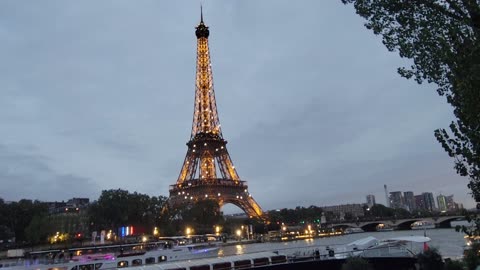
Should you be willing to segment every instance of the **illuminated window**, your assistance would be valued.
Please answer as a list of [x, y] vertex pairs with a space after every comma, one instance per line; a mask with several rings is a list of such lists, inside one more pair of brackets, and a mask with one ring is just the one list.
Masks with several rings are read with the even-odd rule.
[[120, 261], [119, 263], [118, 261], [117, 267], [120, 268], [128, 267], [128, 261]]

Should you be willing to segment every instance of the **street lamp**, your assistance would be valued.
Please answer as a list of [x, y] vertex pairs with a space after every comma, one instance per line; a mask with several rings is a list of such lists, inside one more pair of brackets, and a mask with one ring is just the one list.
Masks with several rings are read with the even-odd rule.
[[236, 233], [238, 240], [242, 239], [241, 238], [242, 232], [239, 228], [238, 230], [237, 228]]
[[186, 235], [189, 236], [193, 231], [194, 230], [189, 227], [187, 227], [186, 230]]

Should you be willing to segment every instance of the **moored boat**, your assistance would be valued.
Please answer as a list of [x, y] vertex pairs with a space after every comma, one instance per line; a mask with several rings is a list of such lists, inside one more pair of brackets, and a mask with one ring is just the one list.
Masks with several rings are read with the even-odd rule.
[[422, 220], [423, 221], [417, 221], [413, 223], [412, 222], [411, 229], [413, 230], [417, 230], [432, 229], [436, 228], [436, 227], [434, 223], [430, 221], [426, 221]]
[[[161, 264], [173, 261], [191, 260], [195, 259], [218, 256], [218, 246], [210, 244], [201, 244], [197, 245], [194, 244], [190, 245], [185, 245], [177, 246], [165, 245], [155, 248], [136, 248], [137, 246], [125, 251], [123, 248], [116, 252], [72, 255], [66, 259], [61, 252], [54, 260], [50, 255], [55, 251], [33, 252], [25, 258], [9, 262], [0, 262], [0, 268], [7, 270], [18, 270], [22, 269], [29, 270], [93, 270], [114, 269], [147, 265]], [[42, 254], [47, 256], [39, 256]]]

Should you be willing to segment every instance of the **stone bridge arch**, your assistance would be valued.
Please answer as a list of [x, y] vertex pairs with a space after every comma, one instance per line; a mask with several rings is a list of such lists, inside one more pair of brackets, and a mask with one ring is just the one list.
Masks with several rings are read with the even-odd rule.
[[449, 216], [447, 217], [439, 217], [436, 221], [436, 227], [439, 228], [449, 228], [451, 227], [450, 222], [452, 221], [461, 220], [465, 220], [465, 217], [463, 216]]

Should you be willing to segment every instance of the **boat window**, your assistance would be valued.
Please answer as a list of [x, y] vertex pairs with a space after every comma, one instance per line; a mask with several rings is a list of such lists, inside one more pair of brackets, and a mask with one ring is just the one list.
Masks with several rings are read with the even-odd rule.
[[254, 266], [258, 266], [267, 265], [269, 264], [269, 259], [265, 257], [263, 258], [257, 258], [253, 259]]
[[159, 256], [158, 258], [158, 262], [162, 262], [167, 260], [167, 257], [165, 256]]
[[210, 270], [210, 265], [201, 265], [197, 266], [192, 266], [191, 265], [190, 270]]
[[128, 267], [128, 261], [121, 261], [117, 263], [117, 267], [119, 268]]
[[271, 263], [274, 264], [280, 263], [284, 263], [288, 260], [286, 260], [286, 256], [282, 255], [278, 255], [280, 256], [272, 256], [271, 259]]
[[132, 266], [138, 266], [142, 265], [142, 260], [140, 259], [136, 259], [132, 261]]
[[234, 268], [237, 269], [244, 269], [251, 268], [251, 261], [249, 260], [238, 260], [240, 261], [235, 261], [234, 264]]
[[155, 262], [155, 258], [154, 257], [150, 257], [145, 259], [145, 264], [154, 264]]
[[230, 270], [231, 268], [231, 263], [229, 262], [225, 262], [221, 263], [217, 263], [213, 264], [213, 270]]
[[96, 262], [95, 267], [96, 270], [101, 268], [103, 264], [104, 263], [97, 263]]
[[88, 264], [84, 265], [79, 265], [79, 270], [94, 270], [94, 265], [92, 264]]

